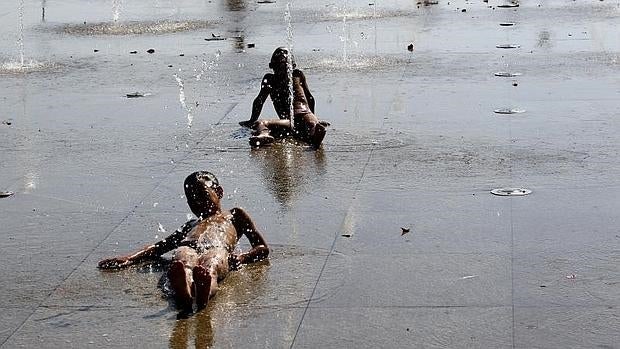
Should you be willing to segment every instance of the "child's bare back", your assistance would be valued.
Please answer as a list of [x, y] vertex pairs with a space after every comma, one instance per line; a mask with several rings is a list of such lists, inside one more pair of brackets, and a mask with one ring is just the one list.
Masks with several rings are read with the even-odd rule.
[[[305, 76], [301, 70], [293, 68], [292, 75], [293, 99], [291, 108], [291, 97], [289, 72], [290, 66], [294, 67], [294, 62], [287, 49], [280, 47], [274, 51], [269, 66], [275, 72], [266, 74], [263, 78], [260, 91], [253, 104], [251, 120], [240, 122], [241, 125], [255, 128], [254, 136], [250, 138], [250, 145], [259, 146], [271, 143], [277, 138], [292, 134], [296, 138], [309, 143], [316, 147], [320, 146], [325, 135], [327, 123], [319, 120], [314, 113], [315, 100], [308, 88]], [[271, 97], [275, 109], [279, 119], [258, 120], [263, 105], [267, 97]]]

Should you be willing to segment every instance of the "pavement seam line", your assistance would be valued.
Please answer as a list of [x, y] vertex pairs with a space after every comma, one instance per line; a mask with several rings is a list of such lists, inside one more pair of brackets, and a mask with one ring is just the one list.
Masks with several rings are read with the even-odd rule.
[[[313, 288], [310, 296], [307, 302], [289, 348], [292, 349], [294, 346], [301, 327], [311, 303], [319, 283], [328, 261], [334, 250], [338, 237], [338, 231], [335, 232], [331, 247], [329, 252], [325, 259]], [[373, 144], [369, 152], [368, 156], [364, 165], [358, 181], [356, 184], [351, 200], [351, 204], [341, 224], [341, 228], [344, 224], [349, 212], [355, 203], [360, 186], [365, 176], [366, 171], [375, 150], [376, 146]], [[406, 74], [406, 67], [403, 67], [401, 78]], [[380, 126], [382, 130], [385, 126], [385, 118]], [[392, 100], [392, 105], [395, 103]]]
[[[319, 283], [328, 261], [330, 257], [333, 253], [339, 234], [336, 230], [330, 250], [325, 259], [322, 266], [309, 298], [307, 302], [297, 327], [290, 346], [289, 348], [291, 349], [294, 347], [296, 339], [307, 312], [309, 308]], [[349, 207], [349, 211], [354, 204], [357, 198], [356, 195], [359, 190], [360, 185], [365, 175], [366, 169], [372, 157], [375, 148], [374, 147], [370, 150], [366, 161], [363, 167], [362, 172], [359, 178], [352, 196], [351, 200], [351, 204]], [[345, 217], [341, 226], [343, 225], [345, 220], [348, 215], [345, 215]]]

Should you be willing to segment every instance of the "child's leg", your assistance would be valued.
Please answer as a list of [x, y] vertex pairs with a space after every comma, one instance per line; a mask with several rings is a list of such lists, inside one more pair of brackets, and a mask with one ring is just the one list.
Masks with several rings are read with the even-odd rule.
[[290, 123], [288, 120], [274, 119], [268, 120], [259, 120], [253, 125], [254, 130], [253, 135], [250, 139], [249, 142], [251, 146], [256, 147], [269, 144], [274, 142], [275, 138], [271, 131], [278, 131], [278, 133], [283, 133], [282, 130], [286, 129], [290, 130]]
[[183, 246], [178, 248], [173, 258], [172, 263], [168, 272], [168, 276], [172, 290], [174, 291], [177, 307], [182, 310], [191, 310], [193, 301], [192, 296], [192, 275], [188, 272], [196, 265], [198, 258], [196, 251], [188, 247]]
[[324, 138], [326, 134], [326, 129], [324, 125], [320, 123], [316, 124], [313, 131], [311, 135], [311, 141], [310, 143], [314, 146], [318, 148], [321, 145]]
[[213, 249], [208, 251], [198, 259], [198, 264], [193, 269], [193, 276], [196, 288], [196, 305], [199, 310], [204, 308], [208, 305], [209, 298], [214, 296], [217, 291], [218, 281], [224, 278], [228, 271], [228, 251], [221, 249]]
[[321, 144], [326, 134], [326, 128], [318, 119], [313, 113], [308, 113], [301, 115], [296, 115], [296, 126], [303, 128], [302, 133], [304, 140], [306, 141], [315, 147], [319, 147]]

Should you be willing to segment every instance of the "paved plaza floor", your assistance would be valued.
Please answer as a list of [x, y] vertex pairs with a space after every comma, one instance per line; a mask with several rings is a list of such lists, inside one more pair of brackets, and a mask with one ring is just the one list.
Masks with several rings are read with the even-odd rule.
[[[0, 202], [0, 348], [620, 348], [620, 324], [620, 0], [523, 0], [515, 3], [508, 0], [444, 1], [427, 5], [411, 0], [324, 1], [166, 0], [25, 1], [13, 0], [0, 3], [0, 190], [16, 193]], [[162, 238], [185, 222], [190, 212], [183, 196], [183, 179], [197, 169], [216, 173], [225, 191], [223, 207], [245, 207], [271, 246], [270, 259], [230, 274], [206, 310], [181, 321], [166, 288], [165, 272], [169, 258], [113, 272], [98, 271], [97, 261], [132, 251]], [[321, 150], [286, 141], [263, 149], [250, 149], [247, 130], [237, 124], [247, 118], [274, 48], [290, 44], [316, 101], [316, 114], [331, 123]], [[491, 189], [517, 186], [533, 191], [528, 196], [492, 196]], [[276, 116], [267, 101], [262, 117]], [[126, 98], [137, 91], [143, 98]]]

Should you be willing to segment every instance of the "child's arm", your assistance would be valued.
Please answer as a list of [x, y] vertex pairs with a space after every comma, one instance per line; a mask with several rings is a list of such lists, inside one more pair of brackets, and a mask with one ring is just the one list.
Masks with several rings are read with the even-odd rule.
[[99, 269], [117, 269], [129, 266], [143, 260], [160, 256], [178, 247], [179, 243], [184, 239], [194, 226], [195, 220], [193, 220], [186, 223], [180, 228], [166, 238], [154, 244], [145, 247], [131, 254], [102, 260], [98, 264]]
[[236, 229], [238, 236], [245, 235], [248, 239], [252, 247], [248, 252], [234, 256], [238, 264], [246, 264], [260, 261], [266, 259], [269, 254], [269, 248], [264, 238], [258, 231], [250, 216], [242, 208], [235, 208], [231, 210], [233, 217], [232, 222]]
[[296, 70], [299, 74], [300, 79], [300, 83], [302, 87], [308, 103], [310, 109], [312, 113], [315, 113], [315, 100], [308, 87], [305, 76], [301, 70], [296, 69]]
[[239, 125], [246, 127], [251, 127], [258, 119], [262, 110], [263, 105], [267, 98], [271, 92], [271, 82], [273, 78], [273, 74], [266, 74], [263, 78], [261, 84], [261, 88], [257, 97], [253, 100], [252, 113], [250, 120], [240, 122]]

